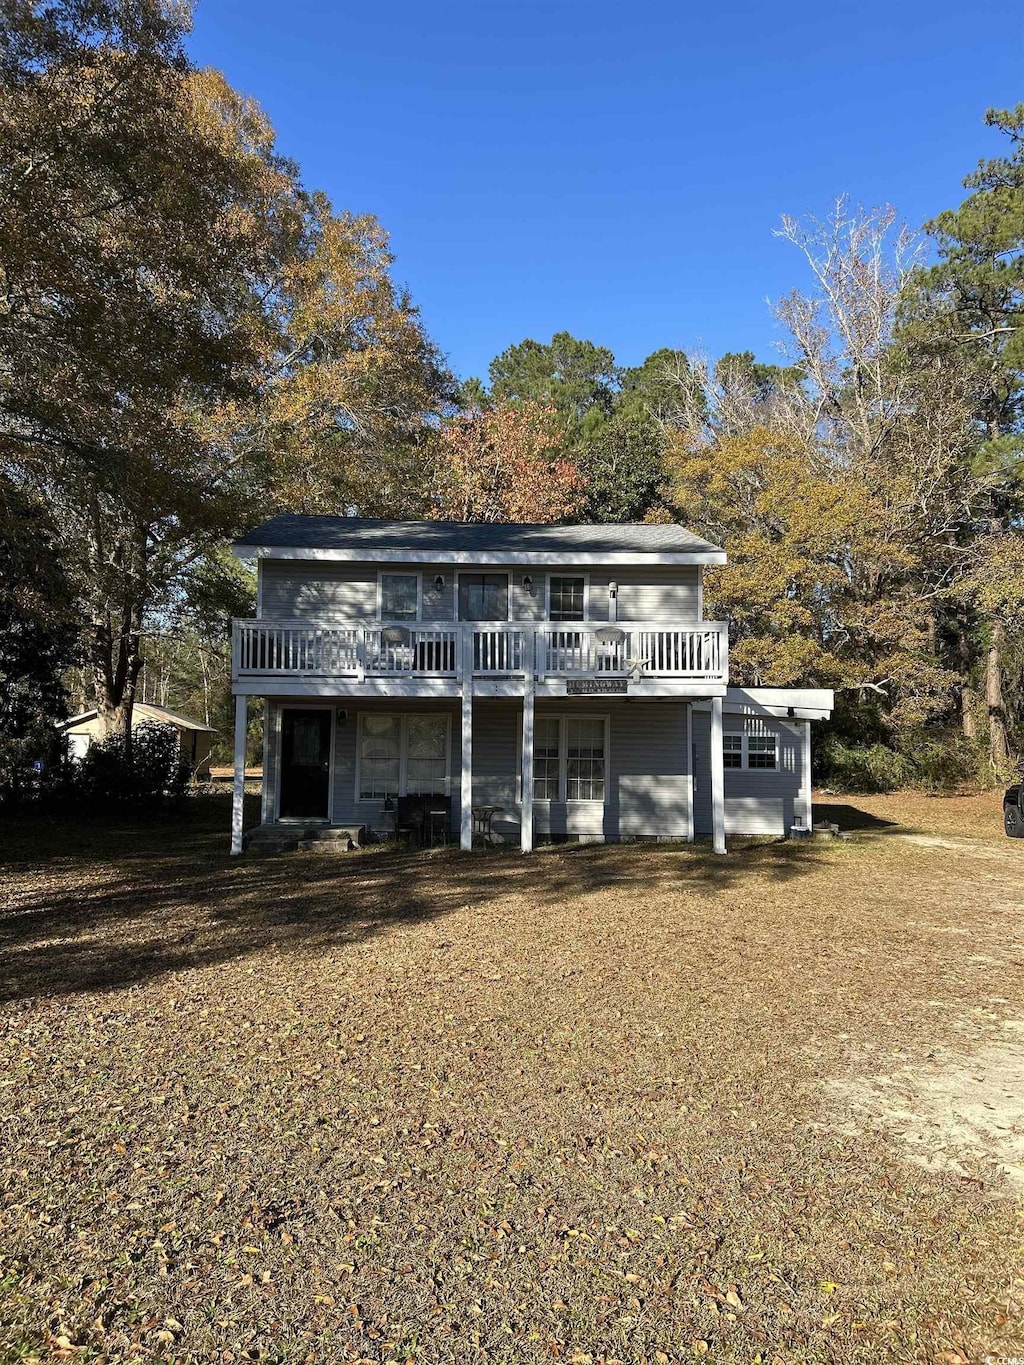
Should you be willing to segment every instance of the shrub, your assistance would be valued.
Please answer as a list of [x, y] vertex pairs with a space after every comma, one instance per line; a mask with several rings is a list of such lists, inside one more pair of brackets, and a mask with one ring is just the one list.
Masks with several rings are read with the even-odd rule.
[[70, 783], [74, 794], [101, 803], [125, 803], [158, 804], [168, 798], [179, 796], [185, 791], [190, 775], [189, 765], [181, 758], [177, 730], [171, 725], [147, 722], [133, 729], [131, 747], [126, 745], [124, 733], [115, 733], [90, 747], [82, 758], [70, 769]]
[[822, 781], [836, 790], [846, 792], [876, 793], [893, 791], [906, 784], [910, 778], [910, 768], [903, 755], [880, 743], [856, 746], [847, 744], [837, 735], [831, 734], [824, 737], [819, 748], [818, 757]]
[[898, 747], [908, 766], [912, 784], [933, 792], [950, 791], [978, 781], [980, 752], [977, 744], [958, 732], [932, 731], [921, 728], [900, 735], [897, 741]]

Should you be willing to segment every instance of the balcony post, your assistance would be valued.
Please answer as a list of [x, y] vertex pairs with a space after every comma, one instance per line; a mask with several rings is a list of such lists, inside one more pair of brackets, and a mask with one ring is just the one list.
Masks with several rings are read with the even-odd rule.
[[534, 744], [535, 718], [535, 696], [532, 672], [528, 671], [525, 682], [523, 702], [521, 771], [522, 779], [521, 804], [521, 852], [530, 853], [533, 849]]
[[232, 801], [231, 840], [230, 852], [233, 857], [243, 852], [244, 794], [247, 723], [247, 698], [245, 694], [237, 694], [235, 700], [234, 765]]
[[472, 624], [467, 623], [462, 626], [462, 692], [461, 725], [460, 846], [463, 851], [472, 850], [472, 732], [473, 706], [473, 653], [474, 641]]
[[711, 700], [711, 716], [710, 757], [714, 853], [719, 854], [726, 854], [724, 798], [723, 714], [723, 698], [714, 696]]
[[812, 768], [811, 763], [811, 721], [803, 721], [803, 759], [802, 778], [804, 805], [803, 817], [805, 829], [810, 833], [813, 828]]

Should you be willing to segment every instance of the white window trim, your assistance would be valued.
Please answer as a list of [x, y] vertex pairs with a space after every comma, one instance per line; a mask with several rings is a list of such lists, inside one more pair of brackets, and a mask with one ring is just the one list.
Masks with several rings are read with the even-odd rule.
[[[557, 720], [559, 724], [559, 795], [557, 799], [533, 797], [533, 804], [548, 807], [555, 803], [573, 807], [605, 807], [608, 803], [611, 771], [610, 728], [610, 713], [592, 714], [578, 711], [553, 714], [545, 711], [536, 715], [534, 735], [536, 743], [536, 720]], [[587, 719], [604, 721], [605, 794], [603, 799], [590, 798], [582, 799], [567, 797], [567, 769], [568, 763], [567, 724], [570, 719]], [[517, 726], [517, 761], [516, 786], [518, 802], [522, 803], [523, 795], [522, 770], [522, 722], [520, 717]]]
[[554, 622], [555, 625], [570, 627], [574, 624], [590, 621], [590, 572], [573, 572], [567, 569], [556, 573], [548, 573], [545, 577], [545, 602], [544, 606], [545, 620], [551, 623], [551, 582], [554, 577], [563, 578], [582, 578], [584, 583], [583, 600], [583, 615], [579, 623], [569, 620]]
[[[453, 615], [456, 622], [461, 622], [460, 609], [460, 582], [462, 577], [491, 576], [505, 575], [508, 584], [506, 593], [507, 613], [504, 619], [507, 623], [513, 620], [513, 580], [511, 571], [498, 567], [483, 566], [478, 569], [455, 573], [455, 595]], [[468, 623], [486, 625], [488, 622]]]
[[420, 622], [423, 618], [423, 576], [421, 572], [403, 569], [400, 565], [394, 568], [379, 570], [377, 578], [376, 616], [378, 621], [391, 620], [383, 616], [383, 576], [415, 577], [417, 585], [417, 601], [415, 621]]
[[[378, 806], [385, 800], [384, 796], [361, 796], [361, 740], [365, 717], [386, 717], [399, 720], [399, 788], [394, 798], [407, 796], [408, 734], [408, 723], [411, 718], [436, 717], [439, 712], [401, 712], [375, 711], [357, 711], [354, 796], [355, 803]], [[451, 714], [445, 711], [442, 715], [445, 722], [445, 764], [444, 791], [446, 796], [451, 796], [452, 771]]]
[[327, 822], [334, 823], [337, 728], [337, 705], [333, 702], [328, 703], [311, 701], [307, 703], [302, 702], [286, 703], [277, 706], [274, 721], [274, 746], [276, 756], [272, 819], [274, 823], [310, 823], [309, 818], [281, 816], [280, 811], [283, 753], [283, 720], [285, 710], [329, 710], [331, 714], [330, 747]]
[[[768, 773], [780, 771], [780, 752], [779, 735], [773, 732], [761, 733], [751, 736], [747, 731], [725, 731], [722, 738], [739, 738], [742, 742], [742, 752], [740, 768], [725, 766], [726, 772], [743, 770]], [[751, 768], [748, 761], [749, 755], [749, 738], [772, 740], [774, 744], [774, 754], [775, 762], [772, 767], [758, 766]]]

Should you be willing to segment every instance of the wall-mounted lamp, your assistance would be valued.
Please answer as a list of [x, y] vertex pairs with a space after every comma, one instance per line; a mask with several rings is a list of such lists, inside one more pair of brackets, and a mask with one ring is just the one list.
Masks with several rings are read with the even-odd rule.
[[336, 712], [336, 719], [339, 726], [344, 727], [347, 722], [347, 710], [343, 708], [339, 708]]
[[439, 594], [443, 592], [445, 585], [445, 581], [442, 574], [438, 574], [434, 581], [435, 590]]
[[531, 575], [525, 574], [522, 579], [522, 586], [527, 593], [532, 596], [533, 592], [533, 581]]
[[608, 585], [608, 593], [610, 599], [617, 599], [618, 585], [616, 581], [610, 581]]
[[795, 718], [795, 709], [792, 705], [787, 708], [787, 716], [791, 719]]

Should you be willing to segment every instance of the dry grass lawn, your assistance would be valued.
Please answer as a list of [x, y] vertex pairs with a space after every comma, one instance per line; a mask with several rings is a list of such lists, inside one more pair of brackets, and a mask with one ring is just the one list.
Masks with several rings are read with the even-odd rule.
[[174, 826], [8, 828], [2, 850], [4, 1028], [0, 1045], [0, 1360], [76, 1361], [667, 1362], [978, 1361], [1024, 1355], [1021, 1064], [1024, 1048], [1024, 845], [1001, 838], [997, 796], [938, 800], [904, 795], [837, 802], [840, 823], [868, 825], [853, 843], [749, 844], [718, 860], [705, 848], [571, 847], [534, 855], [382, 852], [227, 859], [225, 805], [210, 798]]

